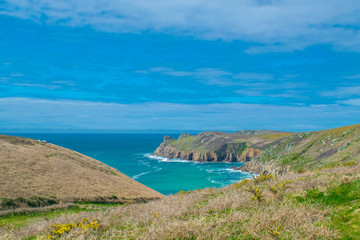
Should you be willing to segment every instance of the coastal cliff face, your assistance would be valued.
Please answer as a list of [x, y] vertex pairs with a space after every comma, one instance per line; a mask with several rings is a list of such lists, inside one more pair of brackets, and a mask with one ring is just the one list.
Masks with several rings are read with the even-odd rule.
[[170, 158], [176, 158], [204, 162], [244, 162], [249, 161], [255, 157], [259, 156], [262, 152], [262, 150], [253, 148], [248, 148], [246, 144], [244, 143], [225, 145], [219, 149], [215, 151], [207, 151], [207, 152], [196, 150], [191, 151], [179, 150], [176, 148], [165, 142], [164, 142], [155, 150], [154, 155]]
[[254, 161], [246, 162], [243, 166], [239, 167], [233, 167], [233, 169], [237, 170], [241, 170], [245, 172], [248, 172], [258, 174], [268, 174], [279, 175], [286, 174], [289, 170], [290, 172], [290, 167], [288, 166], [277, 166], [274, 162], [270, 162], [264, 163], [253, 160]]
[[263, 151], [261, 148], [262, 147], [270, 142], [267, 140], [262, 139], [251, 137], [253, 136], [216, 132], [204, 132], [194, 136], [187, 134], [182, 134], [177, 140], [168, 136], [164, 136], [164, 140], [154, 153], [154, 155], [170, 158], [176, 158], [195, 161], [208, 162], [246, 162], [251, 160], [256, 157], [260, 156]]
[[309, 171], [323, 167], [336, 166], [340, 164], [350, 164], [360, 158], [360, 125], [353, 125], [344, 127], [314, 132], [296, 133], [291, 133], [262, 130], [248, 130], [240, 131], [234, 134], [230, 133], [212, 132], [204, 132], [197, 135], [182, 134], [177, 140], [170, 137], [165, 137], [164, 141], [156, 150], [154, 155], [170, 158], [177, 158], [196, 161], [221, 162], [244, 162], [243, 166], [235, 169], [258, 174], [268, 173], [281, 175], [290, 171], [299, 173]]

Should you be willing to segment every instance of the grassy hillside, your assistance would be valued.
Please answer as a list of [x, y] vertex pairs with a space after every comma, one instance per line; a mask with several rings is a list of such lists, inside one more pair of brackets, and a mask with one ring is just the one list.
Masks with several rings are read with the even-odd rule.
[[227, 144], [234, 144], [232, 143], [245, 144], [257, 148], [263, 148], [269, 144], [273, 143], [274, 141], [278, 141], [294, 134], [295, 133], [289, 133], [269, 131], [269, 133], [264, 134], [260, 135], [238, 134], [219, 132], [203, 132], [199, 134], [193, 136], [188, 134], [184, 134], [177, 139], [178, 140], [173, 139], [169, 144], [179, 150], [189, 151], [188, 152], [196, 150], [200, 152], [204, 152], [215, 151]]
[[263, 130], [259, 131], [249, 130], [238, 133], [208, 132], [203, 132], [197, 135], [182, 134], [177, 140], [165, 135], [164, 142], [155, 150], [154, 155], [160, 156], [168, 158], [178, 158], [195, 161], [206, 162], [243, 162], [248, 161], [260, 155], [265, 148], [270, 144], [285, 139], [294, 133], [289, 133]]
[[289, 166], [291, 170], [300, 172], [339, 165], [351, 165], [353, 162], [358, 160], [360, 152], [360, 125], [355, 125], [321, 131], [304, 133], [294, 134], [283, 140], [274, 144], [266, 149], [260, 157], [255, 160], [261, 163], [267, 163], [272, 162], [277, 166]]
[[6, 217], [0, 218], [0, 238], [19, 239], [182, 239], [359, 239], [360, 233], [360, 161], [358, 139], [360, 135], [359, 125], [323, 131], [290, 135], [286, 138], [270, 145], [256, 161], [265, 166], [270, 163], [288, 167], [294, 170], [282, 175], [261, 175], [218, 189], [209, 188], [186, 192], [182, 191], [177, 194], [142, 204], [137, 203], [99, 209], [95, 211], [83, 209], [74, 213], [70, 211], [45, 219], [34, 218], [30, 224], [13, 224], [16, 218]]
[[20, 207], [39, 207], [48, 205], [61, 204], [69, 202], [116, 202], [139, 201], [161, 197], [161, 194], [131, 179], [117, 170], [91, 158], [65, 148], [39, 141], [25, 138], [15, 137], [0, 135], [0, 161], [1, 165], [0, 172], [0, 209], [10, 209]]
[[316, 171], [299, 174], [292, 173], [281, 176], [262, 175], [252, 180], [247, 180], [219, 189], [211, 188], [188, 192], [183, 192], [154, 201], [143, 204], [133, 204], [120, 206], [98, 211], [86, 211], [75, 214], [66, 212], [62, 217], [34, 221], [29, 225], [20, 228], [4, 220], [0, 230], [0, 234], [3, 238], [28, 239], [44, 238], [55, 239], [224, 239], [357, 239], [360, 234], [360, 168], [358, 163], [351, 166], [337, 166]]

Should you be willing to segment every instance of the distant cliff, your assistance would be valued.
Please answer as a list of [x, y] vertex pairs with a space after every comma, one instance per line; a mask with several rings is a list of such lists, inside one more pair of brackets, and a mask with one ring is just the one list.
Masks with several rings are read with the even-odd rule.
[[247, 162], [260, 155], [268, 144], [288, 136], [288, 134], [277, 134], [277, 136], [270, 134], [266, 135], [266, 137], [262, 136], [254, 136], [246, 134], [238, 134], [219, 132], [203, 132], [194, 136], [184, 133], [176, 140], [168, 136], [164, 136], [164, 140], [154, 153], [156, 155], [171, 158], [176, 158], [196, 161], [209, 162]]
[[292, 135], [266, 147], [261, 155], [251, 161], [246, 163], [238, 169], [249, 172], [249, 171], [260, 174], [266, 172], [274, 174], [283, 174], [290, 171], [299, 173], [313, 170], [321, 168], [327, 168], [342, 165], [347, 166], [357, 161], [360, 157], [360, 125], [353, 125], [338, 128], [320, 131], [292, 134]]
[[211, 132], [204, 132], [197, 135], [182, 134], [178, 139], [174, 139], [168, 136], [164, 137], [164, 142], [157, 148], [154, 154], [160, 156], [171, 158], [177, 158], [198, 161], [221, 162], [246, 162], [243, 166], [235, 169], [240, 169], [247, 172], [261, 173], [283, 174], [290, 171], [295, 172], [303, 172], [320, 168], [344, 164], [350, 164], [360, 158], [360, 125], [353, 125], [338, 128], [314, 132], [296, 133], [292, 133], [264, 130], [249, 130], [239, 131], [235, 133]]

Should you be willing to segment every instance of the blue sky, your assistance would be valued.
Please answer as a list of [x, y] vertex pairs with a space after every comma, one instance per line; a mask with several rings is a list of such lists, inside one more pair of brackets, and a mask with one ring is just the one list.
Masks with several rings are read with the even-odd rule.
[[72, 1], [44, 0], [30, 1], [20, 0], [0, 1], [0, 130], [5, 131], [51, 131], [55, 129], [96, 131], [100, 130], [109, 131], [136, 129], [188, 129], [209, 130], [269, 129], [295, 131], [317, 130], [360, 123], [360, 0], [317, 0], [246, 0], [242, 1], [186, 0], [181, 1], [167, 0], [122, 0], [114, 1], [76, 0]]

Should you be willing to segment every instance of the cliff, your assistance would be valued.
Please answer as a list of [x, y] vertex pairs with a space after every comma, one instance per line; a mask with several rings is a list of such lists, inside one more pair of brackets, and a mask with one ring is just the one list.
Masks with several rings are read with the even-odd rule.
[[288, 133], [260, 135], [238, 134], [219, 132], [203, 132], [194, 136], [184, 133], [177, 140], [165, 135], [163, 143], [155, 150], [154, 155], [170, 158], [177, 158], [196, 161], [213, 162], [246, 162], [258, 157], [269, 144], [292, 135]]
[[240, 169], [244, 171], [260, 174], [264, 173], [283, 174], [290, 171], [295, 172], [302, 172], [335, 165], [338, 164], [347, 164], [353, 161], [357, 161], [360, 156], [360, 125], [354, 125], [320, 131], [300, 133], [292, 133], [263, 130], [249, 130], [239, 131], [234, 134], [230, 133], [214, 132], [204, 132], [197, 135], [182, 134], [177, 140], [167, 136], [164, 141], [154, 152], [155, 155], [171, 158], [177, 158], [197, 161], [226, 162], [245, 162], [243, 166], [235, 169]]
[[0, 180], [1, 184], [0, 189], [0, 207], [40, 206], [78, 201], [95, 202], [114, 202], [121, 203], [129, 201], [143, 201], [161, 197], [161, 194], [145, 186], [116, 170], [96, 160], [71, 150], [65, 148], [41, 141], [25, 138], [0, 135]]

